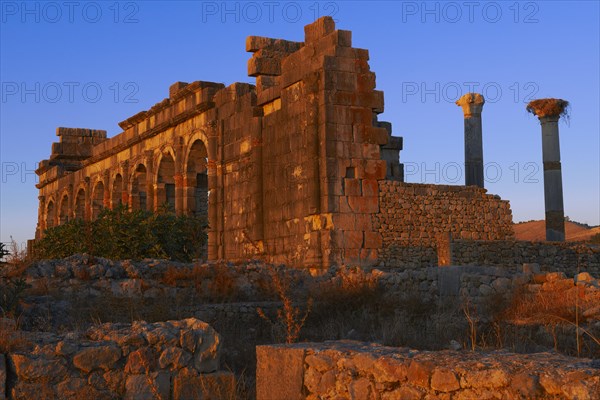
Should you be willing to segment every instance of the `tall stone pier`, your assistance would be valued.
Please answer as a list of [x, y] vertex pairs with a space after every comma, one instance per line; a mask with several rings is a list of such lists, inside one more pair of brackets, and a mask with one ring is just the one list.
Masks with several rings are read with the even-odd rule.
[[563, 200], [562, 177], [560, 157], [559, 135], [558, 122], [560, 118], [565, 112], [568, 102], [564, 100], [550, 98], [534, 100], [527, 105], [527, 110], [538, 117], [542, 128], [542, 146], [543, 158], [546, 234], [546, 241], [565, 241], [565, 236], [564, 211]]
[[482, 132], [482, 123], [481, 114], [485, 101], [483, 96], [478, 93], [467, 93], [460, 98], [455, 104], [462, 107], [464, 115], [465, 175], [465, 185], [474, 185], [483, 188], [484, 184], [483, 155]]

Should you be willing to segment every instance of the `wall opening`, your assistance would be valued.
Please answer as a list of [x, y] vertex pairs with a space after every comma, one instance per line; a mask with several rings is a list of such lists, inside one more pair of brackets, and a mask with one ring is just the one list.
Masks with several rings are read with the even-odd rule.
[[104, 207], [104, 183], [100, 180], [95, 186], [93, 191], [92, 206], [92, 220], [97, 219], [101, 211]]
[[184, 206], [186, 215], [201, 216], [207, 216], [208, 212], [208, 203], [209, 199], [207, 167], [207, 152], [205, 144], [200, 140], [196, 140], [190, 148], [187, 160], [186, 173], [185, 202]]
[[65, 194], [62, 198], [61, 201], [59, 209], [59, 224], [63, 224], [68, 222], [69, 220], [69, 200], [68, 195]]
[[55, 208], [54, 203], [53, 201], [49, 201], [46, 211], [46, 219], [45, 221], [46, 229], [49, 228], [53, 227], [55, 224]]
[[123, 204], [123, 180], [121, 175], [117, 174], [114, 179], [111, 196], [111, 206], [113, 209], [118, 207]]
[[173, 157], [169, 154], [165, 154], [161, 159], [158, 171], [156, 194], [157, 203], [154, 207], [160, 208], [165, 207], [170, 211], [175, 211], [175, 182], [174, 178], [175, 172], [175, 163]]
[[77, 193], [75, 200], [74, 211], [74, 217], [77, 219], [82, 219], [82, 221], [85, 217], [85, 193], [84, 189], [80, 189]]

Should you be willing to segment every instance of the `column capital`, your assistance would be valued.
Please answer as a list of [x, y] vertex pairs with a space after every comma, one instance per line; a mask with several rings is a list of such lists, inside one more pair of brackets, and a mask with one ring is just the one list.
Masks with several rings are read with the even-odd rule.
[[454, 103], [463, 108], [464, 118], [470, 118], [474, 114], [481, 114], [483, 106], [485, 102], [483, 95], [476, 93], [468, 93], [464, 95]]
[[552, 98], [547, 98], [543, 99], [539, 99], [529, 102], [526, 107], [527, 111], [537, 116], [541, 122], [552, 122], [553, 120], [557, 120], [562, 116], [567, 114], [569, 105], [568, 101], [562, 99]]

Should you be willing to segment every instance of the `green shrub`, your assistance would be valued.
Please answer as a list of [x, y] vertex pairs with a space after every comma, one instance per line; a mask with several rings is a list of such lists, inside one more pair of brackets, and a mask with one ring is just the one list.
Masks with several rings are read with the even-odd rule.
[[207, 240], [206, 232], [207, 224], [206, 219], [201, 217], [178, 216], [164, 208], [155, 213], [144, 211], [130, 211], [122, 206], [112, 210], [104, 209], [95, 221], [73, 220], [61, 225], [47, 229], [43, 238], [34, 244], [34, 253], [37, 258], [49, 259], [64, 258], [76, 253], [88, 253], [95, 256], [116, 259], [165, 258], [187, 262], [201, 257]]

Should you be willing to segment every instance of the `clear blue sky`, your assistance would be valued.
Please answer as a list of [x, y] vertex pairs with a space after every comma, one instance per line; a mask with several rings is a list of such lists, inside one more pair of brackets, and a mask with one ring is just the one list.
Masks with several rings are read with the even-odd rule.
[[354, 46], [369, 49], [371, 69], [377, 74], [377, 88], [385, 92], [386, 109], [379, 119], [392, 122], [394, 134], [405, 137], [401, 160], [406, 163], [408, 182], [464, 183], [464, 177], [456, 178], [457, 167], [463, 160], [463, 113], [453, 102], [472, 87], [487, 98], [483, 113], [484, 153], [489, 191], [511, 201], [515, 221], [544, 218], [540, 127], [536, 118], [525, 112], [525, 103], [533, 98], [560, 97], [572, 103], [570, 124], [560, 123], [565, 212], [572, 219], [594, 225], [600, 224], [600, 159], [599, 5], [597, 1], [451, 2], [314, 2], [275, 1], [239, 2], [162, 2], [158, 1], [116, 2], [22, 2], [2, 1], [0, 33], [1, 128], [1, 241], [8, 241], [11, 234], [19, 243], [33, 237], [37, 218], [36, 162], [48, 157], [57, 126], [106, 129], [111, 136], [120, 133], [117, 123], [166, 98], [169, 85], [176, 81], [254, 82], [246, 73], [245, 39], [249, 34], [303, 41], [303, 26], [319, 16], [334, 14], [339, 29], [352, 30]]

